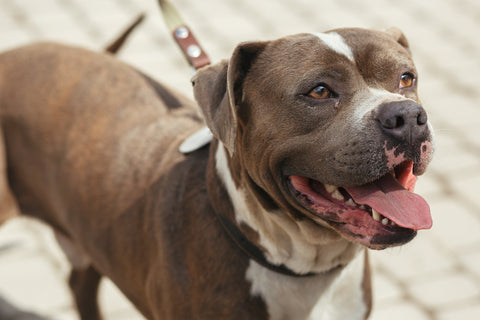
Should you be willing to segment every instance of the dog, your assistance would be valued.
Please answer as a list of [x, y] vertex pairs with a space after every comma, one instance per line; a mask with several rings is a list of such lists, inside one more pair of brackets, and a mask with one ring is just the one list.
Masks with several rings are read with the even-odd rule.
[[417, 74], [405, 35], [395, 27], [386, 31], [346, 28], [315, 34], [298, 34], [271, 41], [241, 43], [229, 59], [200, 69], [192, 79], [195, 102], [107, 54], [51, 43], [29, 45], [0, 54], [0, 103], [1, 131], [0, 218], [4, 221], [21, 213], [35, 217], [51, 225], [72, 266], [69, 282], [81, 319], [101, 319], [96, 297], [100, 278], [108, 276], [147, 319], [367, 319], [371, 309], [371, 285], [367, 249], [383, 249], [408, 243], [419, 230], [431, 228], [432, 222], [427, 202], [413, 192], [416, 177], [424, 173], [434, 151], [433, 131], [417, 94]]

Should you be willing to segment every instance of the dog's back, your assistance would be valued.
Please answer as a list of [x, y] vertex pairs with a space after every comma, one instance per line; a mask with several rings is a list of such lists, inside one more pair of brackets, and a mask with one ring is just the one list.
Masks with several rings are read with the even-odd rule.
[[[24, 191], [48, 189], [48, 194], [58, 194], [58, 199], [71, 198], [89, 200], [98, 199], [97, 203], [88, 203], [92, 210], [114, 206], [114, 211], [120, 212], [138, 196], [132, 190], [143, 190], [157, 178], [159, 173], [154, 167], [166, 155], [165, 150], [176, 146], [182, 137], [180, 133], [196, 129], [200, 120], [189, 101], [176, 96], [142, 74], [107, 55], [54, 44], [37, 44], [3, 54], [0, 58], [2, 89], [0, 99], [0, 109], [9, 163], [9, 174], [15, 189]], [[36, 209], [41, 202], [44, 217], [57, 212], [62, 215], [62, 203], [44, 203], [46, 197], [41, 194], [32, 194]], [[113, 202], [108, 198], [110, 189], [115, 189], [123, 203]], [[177, 117], [191, 113], [191, 117]], [[155, 157], [157, 163], [148, 160]], [[99, 188], [90, 187], [109, 184]], [[42, 186], [31, 186], [39, 182]], [[97, 194], [90, 194], [94, 189]], [[103, 194], [98, 190], [106, 190]]]
[[[151, 228], [153, 215], [143, 214], [144, 210], [132, 209], [143, 199], [165, 170], [183, 160], [182, 155], [175, 150], [186, 136], [200, 127], [201, 121], [193, 102], [162, 86], [136, 70], [120, 62], [110, 55], [54, 44], [45, 43], [32, 45], [0, 54], [0, 115], [1, 119], [0, 162], [0, 222], [20, 212], [43, 219], [74, 243], [91, 244], [91, 248], [82, 247], [91, 256], [102, 249], [99, 244], [105, 244], [111, 260], [97, 263], [103, 273], [115, 278], [119, 275], [108, 274], [118, 256], [131, 254], [121, 250], [123, 241], [143, 241], [147, 243], [128, 247], [147, 249], [155, 234], [146, 232], [145, 237], [133, 238], [127, 235], [140, 225], [143, 230]], [[122, 228], [123, 239], [114, 239], [113, 228]], [[131, 252], [133, 258], [138, 255], [147, 258], [140, 252]], [[139, 215], [134, 219], [123, 219], [127, 215]], [[135, 221], [136, 226], [129, 226], [127, 221]], [[141, 293], [130, 292], [131, 297]], [[127, 278], [137, 275], [123, 275]], [[144, 265], [153, 265], [144, 261]], [[116, 282], [121, 284], [121, 277]]]

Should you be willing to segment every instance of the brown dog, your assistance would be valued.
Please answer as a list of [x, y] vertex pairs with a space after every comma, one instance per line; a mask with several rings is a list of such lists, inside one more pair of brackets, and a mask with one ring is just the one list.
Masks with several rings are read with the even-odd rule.
[[101, 276], [108, 276], [148, 319], [366, 319], [370, 310], [370, 281], [365, 247], [379, 249], [404, 244], [413, 238], [417, 230], [431, 227], [428, 205], [412, 191], [416, 176], [424, 172], [433, 151], [431, 130], [416, 93], [417, 74], [404, 36], [397, 29], [386, 32], [342, 28], [328, 33], [295, 35], [269, 42], [239, 44], [231, 59], [200, 70], [193, 79], [195, 97], [214, 138], [208, 147], [196, 146], [196, 138], [186, 140], [194, 146], [187, 155], [178, 150], [186, 138], [204, 125], [196, 104], [110, 56], [55, 44], [30, 45], [0, 55], [0, 102], [2, 143], [1, 218], [6, 219], [18, 211], [44, 220], [54, 228], [73, 266], [70, 282], [82, 319], [100, 319], [95, 295]]

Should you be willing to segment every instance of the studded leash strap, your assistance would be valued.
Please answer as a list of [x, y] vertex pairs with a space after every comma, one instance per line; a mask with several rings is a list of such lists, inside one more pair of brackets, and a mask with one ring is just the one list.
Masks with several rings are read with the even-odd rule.
[[185, 24], [179, 13], [173, 5], [167, 0], [158, 0], [166, 24], [189, 63], [195, 70], [210, 64], [210, 60], [192, 33], [190, 28]]

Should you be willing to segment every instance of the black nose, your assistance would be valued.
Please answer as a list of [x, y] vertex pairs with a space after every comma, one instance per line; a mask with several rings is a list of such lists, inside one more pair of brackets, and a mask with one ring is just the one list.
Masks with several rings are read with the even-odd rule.
[[396, 139], [412, 143], [416, 140], [424, 135], [427, 125], [427, 115], [422, 106], [415, 102], [410, 100], [405, 100], [403, 101], [399, 101], [384, 103], [377, 107], [376, 114], [376, 119], [379, 123], [384, 133]]

